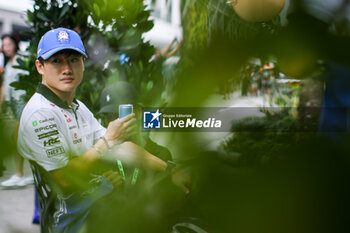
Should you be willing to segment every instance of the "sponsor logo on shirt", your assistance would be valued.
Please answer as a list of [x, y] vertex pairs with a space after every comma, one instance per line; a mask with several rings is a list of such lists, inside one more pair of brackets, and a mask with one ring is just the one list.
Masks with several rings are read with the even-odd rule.
[[56, 147], [51, 149], [46, 150], [46, 153], [49, 158], [51, 158], [51, 157], [65, 153], [65, 151], [63, 147], [62, 146], [58, 146], [60, 147]]
[[33, 121], [32, 123], [33, 127], [37, 126], [38, 124], [38, 122], [37, 121]]
[[48, 119], [40, 120], [39, 119], [39, 123], [44, 123], [50, 121], [54, 121], [54, 118], [46, 118]]
[[41, 127], [40, 127], [34, 130], [36, 134], [37, 133], [38, 133], [42, 131], [43, 130], [49, 130], [53, 128], [56, 128], [58, 126], [55, 124], [51, 124], [53, 125], [49, 125]]
[[91, 133], [86, 135], [86, 140], [88, 141], [92, 138], [93, 134], [94, 133]]
[[80, 118], [82, 119], [83, 126], [84, 128], [88, 126], [88, 125], [85, 119], [83, 118], [85, 117]]
[[69, 129], [70, 130], [77, 128], [77, 126], [75, 124], [74, 126], [70, 126]]
[[75, 140], [73, 140], [73, 144], [77, 144], [82, 142], [82, 138]]
[[67, 116], [61, 108], [61, 111], [66, 119], [66, 120], [68, 123], [72, 122], [71, 118], [68, 117], [68, 114]]
[[52, 131], [45, 133], [37, 135], [39, 140], [44, 138], [52, 136], [57, 135], [59, 134], [58, 130], [53, 130], [55, 131]]
[[55, 138], [51, 138], [48, 140], [43, 142], [44, 147], [48, 146], [52, 146], [52, 145], [60, 142], [59, 138], [57, 137]]
[[77, 144], [82, 142], [82, 138], [79, 138], [78, 140], [78, 135], [75, 131], [73, 135], [76, 140], [73, 140], [73, 144]]

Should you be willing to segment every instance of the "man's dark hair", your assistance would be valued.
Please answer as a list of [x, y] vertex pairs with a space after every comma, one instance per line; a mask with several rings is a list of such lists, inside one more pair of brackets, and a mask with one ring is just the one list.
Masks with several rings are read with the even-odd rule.
[[[85, 58], [82, 54], [74, 50], [70, 49], [65, 49], [63, 50], [62, 50], [52, 55], [52, 56], [62, 54], [68, 56], [75, 55], [79, 55], [84, 57]], [[41, 57], [38, 58], [38, 59], [41, 64], [45, 64], [43, 63], [49, 59], [49, 58], [46, 60], [45, 60]]]

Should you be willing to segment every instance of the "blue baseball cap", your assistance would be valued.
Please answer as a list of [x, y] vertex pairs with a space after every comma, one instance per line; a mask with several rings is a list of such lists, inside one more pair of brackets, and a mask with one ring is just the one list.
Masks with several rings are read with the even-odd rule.
[[56, 53], [62, 50], [69, 49], [74, 50], [80, 53], [85, 57], [88, 57], [85, 50], [83, 43], [78, 33], [72, 30], [65, 28], [57, 28], [49, 31], [44, 34], [39, 42], [38, 46], [37, 55], [37, 59], [42, 58], [46, 60]]

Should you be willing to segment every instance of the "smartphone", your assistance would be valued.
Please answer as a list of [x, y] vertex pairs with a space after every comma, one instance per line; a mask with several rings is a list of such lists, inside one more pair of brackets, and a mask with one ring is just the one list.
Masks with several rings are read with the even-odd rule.
[[132, 113], [133, 113], [133, 105], [131, 104], [122, 104], [124, 105], [119, 105], [119, 118], [122, 118]]

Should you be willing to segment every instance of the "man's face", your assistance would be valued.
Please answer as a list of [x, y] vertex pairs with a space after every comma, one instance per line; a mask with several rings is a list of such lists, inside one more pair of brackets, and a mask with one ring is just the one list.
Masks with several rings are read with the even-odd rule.
[[76, 89], [79, 85], [83, 79], [84, 65], [84, 60], [82, 55], [74, 53], [59, 53], [55, 54], [45, 61], [43, 64], [38, 61], [36, 63], [37, 68], [38, 72], [42, 75], [42, 83], [48, 87], [53, 91], [60, 96], [61, 94], [65, 95], [70, 94], [74, 94]]

